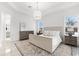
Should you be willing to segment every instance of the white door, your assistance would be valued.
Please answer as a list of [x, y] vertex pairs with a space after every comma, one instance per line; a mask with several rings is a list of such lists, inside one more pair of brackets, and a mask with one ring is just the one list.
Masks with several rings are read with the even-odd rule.
[[[10, 14], [4, 13], [2, 11], [1, 16], [1, 38], [2, 40], [6, 40], [6, 39], [7, 34], [5, 33], [10, 32], [10, 22], [11, 18]], [[7, 27], [7, 31], [6, 29]]]

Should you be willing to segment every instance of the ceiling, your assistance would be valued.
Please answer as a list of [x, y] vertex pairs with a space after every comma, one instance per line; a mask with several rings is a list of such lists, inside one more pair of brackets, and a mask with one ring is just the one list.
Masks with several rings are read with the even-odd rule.
[[47, 13], [55, 12], [61, 10], [59, 11], [64, 10], [68, 8], [74, 7], [79, 5], [79, 3], [75, 2], [77, 3], [71, 2], [37, 2], [39, 3], [35, 2], [8, 2], [9, 7], [10, 6], [15, 10], [22, 13], [32, 14], [34, 11], [35, 10], [37, 9], [38, 6], [38, 8], [43, 14], [44, 15], [49, 14]]

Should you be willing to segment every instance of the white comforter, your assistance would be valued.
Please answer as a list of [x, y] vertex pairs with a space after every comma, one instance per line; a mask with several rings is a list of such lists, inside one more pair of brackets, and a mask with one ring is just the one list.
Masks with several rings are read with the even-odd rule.
[[59, 45], [62, 41], [62, 40], [59, 35], [57, 36], [48, 36], [40, 35], [40, 36], [48, 38], [52, 38], [52, 51], [54, 51]]

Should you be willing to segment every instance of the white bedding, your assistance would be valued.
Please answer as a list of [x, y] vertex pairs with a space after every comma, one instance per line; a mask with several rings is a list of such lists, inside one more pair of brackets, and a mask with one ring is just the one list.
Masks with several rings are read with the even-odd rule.
[[52, 40], [52, 51], [54, 51], [62, 41], [60, 37], [60, 35], [54, 36], [50, 36], [38, 35], [40, 36], [48, 38], [51, 38]]
[[60, 37], [61, 36], [59, 36], [51, 38], [53, 39], [52, 42], [52, 51], [54, 51], [59, 45], [62, 41]]
[[43, 35], [38, 35], [40, 36], [48, 38], [53, 38], [53, 36], [46, 36], [42, 34]]

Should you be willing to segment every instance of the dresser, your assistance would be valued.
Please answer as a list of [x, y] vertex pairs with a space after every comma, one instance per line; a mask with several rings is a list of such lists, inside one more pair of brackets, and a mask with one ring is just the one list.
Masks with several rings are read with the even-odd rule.
[[65, 44], [72, 45], [73, 46], [77, 46], [78, 34], [77, 32], [76, 34], [75, 34], [71, 36], [68, 35], [64, 35], [65, 40]]
[[24, 40], [29, 39], [29, 34], [34, 34], [34, 31], [20, 31], [19, 37], [20, 35], [20, 40]]

